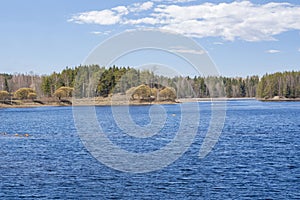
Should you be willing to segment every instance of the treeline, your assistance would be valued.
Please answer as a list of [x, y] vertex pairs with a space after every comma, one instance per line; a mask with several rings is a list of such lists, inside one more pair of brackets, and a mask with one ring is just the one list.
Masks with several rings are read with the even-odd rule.
[[30, 88], [34, 90], [40, 95], [42, 95], [41, 87], [42, 81], [42, 77], [38, 75], [36, 75], [32, 72], [31, 72], [27, 74], [22, 74], [16, 73], [12, 75], [13, 74], [0, 74], [0, 91], [6, 91], [10, 93], [16, 92], [18, 89], [23, 88]]
[[118, 67], [114, 66], [107, 68], [96, 65], [80, 66], [73, 68], [66, 68], [60, 72], [55, 72], [49, 75], [38, 76], [32, 73], [26, 74], [0, 74], [0, 91], [6, 91], [10, 93], [14, 93], [21, 88], [33, 88], [38, 98], [47, 97], [61, 97], [65, 93], [70, 93], [71, 87], [74, 95], [78, 98], [99, 96], [106, 97], [114, 93], [125, 94], [131, 88], [144, 85], [161, 90], [165, 87], [175, 88], [177, 98], [184, 98], [188, 97], [193, 98], [218, 97], [247, 97], [270, 98], [277, 96], [282, 96], [288, 98], [295, 98], [299, 97], [299, 91], [300, 83], [299, 72], [291, 72], [277, 73], [263, 76], [260, 81], [259, 76], [250, 76], [245, 78], [237, 77], [232, 78], [226, 77], [203, 77], [199, 76], [191, 77], [184, 77], [180, 76], [174, 77], [169, 77], [157, 75], [148, 70], [139, 70], [128, 67]]
[[290, 72], [286, 72], [280, 73], [280, 72], [272, 74], [267, 74], [262, 77], [258, 85], [257, 97], [262, 98], [268, 99], [276, 97], [293, 98], [300, 98], [300, 71], [297, 72], [294, 71]]

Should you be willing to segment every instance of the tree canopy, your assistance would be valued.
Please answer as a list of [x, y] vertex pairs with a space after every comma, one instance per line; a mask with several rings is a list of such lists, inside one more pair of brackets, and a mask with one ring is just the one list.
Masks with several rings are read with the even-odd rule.
[[74, 90], [74, 88], [70, 87], [63, 87], [65, 86], [61, 87], [54, 92], [54, 96], [58, 97], [59, 99], [68, 97], [72, 97], [72, 94]]
[[293, 72], [288, 72], [280, 73], [280, 72], [272, 74], [267, 74], [262, 77], [258, 85], [257, 92], [257, 97], [260, 98], [264, 98], [266, 99], [273, 98], [276, 96], [288, 98], [300, 98], [300, 71], [296, 72], [292, 71]]
[[166, 87], [159, 92], [159, 97], [163, 100], [175, 101], [176, 97], [176, 92], [174, 88], [168, 87]]
[[7, 91], [3, 90], [1, 91], [0, 92], [0, 100], [4, 100], [9, 97], [9, 93]]
[[[140, 70], [128, 67], [118, 67], [114, 66], [108, 67], [101, 67], [97, 65], [87, 65], [73, 68], [66, 68], [60, 72], [53, 72], [52, 74], [40, 76], [32, 73], [26, 74], [16, 74], [12, 75], [6, 74], [0, 74], [0, 90], [10, 93], [16, 92], [15, 97], [20, 99], [35, 98], [35, 94], [28, 96], [29, 92], [24, 91], [24, 88], [31, 88], [36, 95], [36, 98], [47, 97], [57, 97], [59, 98], [70, 97], [70, 93], [59, 89], [63, 87], [69, 88], [73, 88], [72, 94], [77, 98], [94, 97], [106, 97], [115, 93], [125, 94], [131, 92], [136, 99], [163, 99], [168, 98], [173, 99], [174, 95], [166, 97], [166, 94], [172, 94], [169, 90], [163, 91], [166, 87], [175, 89], [176, 98], [184, 98], [189, 97], [193, 98], [222, 97], [245, 97], [270, 98], [277, 96], [288, 98], [299, 98], [300, 83], [299, 78], [299, 72], [282, 72], [271, 74], [267, 74], [260, 78], [259, 76], [237, 77], [221, 77], [223, 76], [207, 77], [195, 76], [194, 78], [181, 76], [171, 77], [157, 75], [153, 72], [149, 70]], [[151, 90], [146, 89], [147, 85]]]
[[28, 99], [33, 97], [35, 95], [36, 97], [36, 92], [31, 88], [21, 88], [17, 90], [14, 94], [15, 97], [22, 100], [24, 99]]

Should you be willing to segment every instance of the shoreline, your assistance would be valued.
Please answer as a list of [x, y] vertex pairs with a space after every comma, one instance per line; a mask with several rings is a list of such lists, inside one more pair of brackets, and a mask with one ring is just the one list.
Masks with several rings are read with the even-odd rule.
[[203, 102], [220, 101], [238, 101], [255, 100], [265, 102], [296, 102], [300, 101], [300, 98], [292, 99], [261, 99], [245, 97], [246, 98], [181, 98], [177, 99], [174, 101], [161, 101], [147, 102], [133, 101], [117, 100], [113, 100], [110, 98], [99, 98], [92, 100], [94, 99], [75, 99], [72, 104], [68, 104], [60, 102], [54, 102], [43, 104], [36, 103], [32, 102], [23, 102], [18, 105], [13, 104], [15, 105], [0, 104], [0, 109], [9, 108], [23, 108], [46, 107], [57, 107], [80, 106], [125, 106], [129, 105], [132, 106], [155, 105], [179, 104], [182, 103]]

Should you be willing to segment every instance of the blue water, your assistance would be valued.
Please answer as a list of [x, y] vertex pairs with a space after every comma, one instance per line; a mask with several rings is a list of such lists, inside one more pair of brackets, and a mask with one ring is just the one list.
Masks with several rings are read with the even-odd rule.
[[[195, 140], [186, 153], [172, 164], [158, 171], [137, 174], [121, 172], [110, 168], [101, 163], [90, 154], [82, 144], [75, 127], [71, 107], [56, 107], [5, 109], [0, 109], [0, 199], [36, 198], [41, 199], [152, 199], [294, 199], [300, 198], [300, 102], [260, 102], [253, 100], [247, 101], [228, 101], [226, 118], [223, 130], [218, 142], [208, 156], [202, 159], [198, 157], [199, 150], [208, 127], [211, 114], [209, 101], [200, 103], [200, 125]], [[165, 125], [159, 133], [151, 138], [141, 139], [135, 139], [123, 133], [121, 129], [114, 123], [110, 107], [96, 107], [96, 112], [100, 123], [108, 137], [116, 144], [129, 151], [136, 152], [149, 152], [161, 148], [173, 139], [180, 122], [180, 105], [165, 105], [167, 121]], [[141, 126], [145, 126], [152, 121], [149, 116], [149, 106], [136, 106], [129, 109], [134, 121]], [[191, 111], [195, 110], [196, 103], [190, 103]], [[23, 137], [26, 132], [30, 137]]]

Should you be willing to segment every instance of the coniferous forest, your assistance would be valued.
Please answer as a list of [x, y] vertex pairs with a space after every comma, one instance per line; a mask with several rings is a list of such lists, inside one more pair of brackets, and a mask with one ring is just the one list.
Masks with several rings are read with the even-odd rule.
[[174, 77], [169, 77], [157, 75], [150, 71], [144, 70], [143, 71], [128, 67], [118, 67], [114, 66], [107, 68], [96, 65], [80, 66], [73, 68], [66, 68], [60, 72], [54, 72], [48, 75], [35, 75], [34, 73], [22, 74], [0, 74], [0, 99], [2, 100], [10, 96], [20, 99], [58, 98], [67, 97], [74, 95], [80, 98], [97, 96], [102, 97], [106, 97], [114, 93], [126, 94], [129, 89], [137, 87], [144, 84], [151, 88], [162, 89], [166, 87], [174, 88], [177, 98], [196, 98], [219, 97], [237, 98], [248, 97], [256, 97], [261, 99], [284, 98], [300, 98], [300, 71], [284, 72], [280, 72], [272, 74], [267, 74], [262, 77], [257, 76], [239, 77], [203, 77], [199, 76], [191, 77], [184, 77], [180, 76]]

